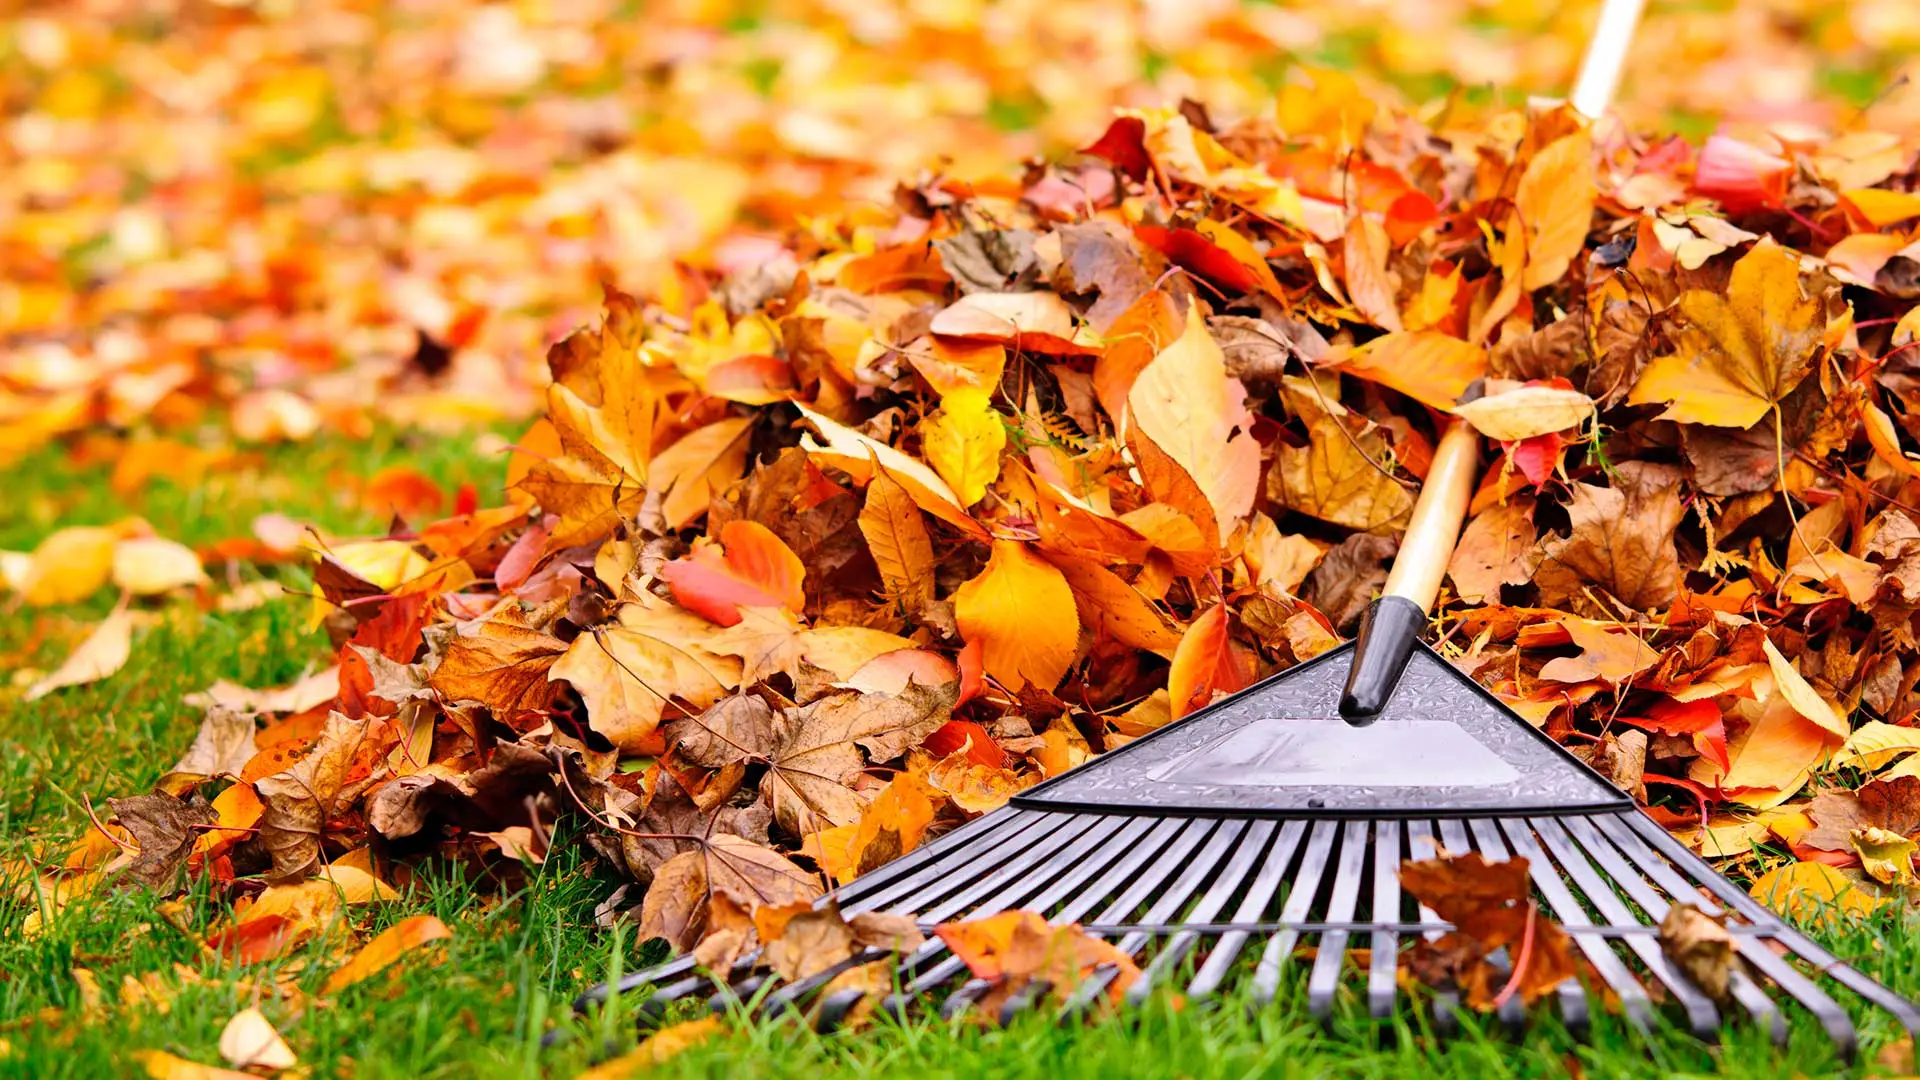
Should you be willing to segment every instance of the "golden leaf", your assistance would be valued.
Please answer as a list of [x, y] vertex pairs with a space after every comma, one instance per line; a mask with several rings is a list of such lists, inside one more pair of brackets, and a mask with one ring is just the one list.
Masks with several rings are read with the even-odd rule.
[[1656, 358], [1642, 373], [1627, 401], [1631, 404], [1668, 403], [1662, 419], [1744, 429], [1753, 426], [1801, 382], [1813, 365], [1825, 330], [1821, 297], [1804, 292], [1797, 258], [1769, 239], [1763, 239], [1735, 264], [1726, 296], [1703, 290], [1683, 292], [1676, 306], [1683, 323], [1672, 332], [1676, 352]]
[[1355, 376], [1390, 387], [1436, 409], [1450, 410], [1471, 382], [1486, 375], [1488, 364], [1487, 349], [1437, 331], [1392, 332], [1348, 353], [1339, 368]]
[[1871, 826], [1850, 831], [1849, 839], [1862, 861], [1862, 866], [1872, 878], [1883, 883], [1912, 887], [1920, 884], [1913, 871], [1913, 857], [1920, 844], [1896, 832], [1877, 827]]
[[716, 629], [703, 619], [656, 600], [621, 605], [615, 625], [581, 633], [551, 667], [548, 678], [568, 681], [585, 701], [592, 727], [619, 747], [637, 747], [657, 726], [670, 698], [681, 700], [699, 709], [715, 702], [741, 682], [741, 661], [719, 651], [712, 639]]
[[1015, 691], [1033, 684], [1046, 691], [1055, 687], [1071, 665], [1077, 652], [1080, 627], [1072, 589], [1059, 570], [1034, 555], [1019, 541], [995, 540], [987, 567], [976, 577], [961, 585], [953, 599], [956, 621], [965, 639], [982, 641], [985, 671]]
[[1378, 533], [1398, 532], [1403, 527], [1414, 502], [1413, 495], [1384, 469], [1391, 456], [1386, 441], [1376, 427], [1357, 432], [1344, 430], [1342, 418], [1315, 411], [1308, 416], [1308, 446], [1301, 448], [1282, 443], [1267, 477], [1267, 494], [1282, 506], [1336, 524]]
[[1000, 455], [1006, 444], [1006, 431], [999, 414], [992, 409], [987, 391], [962, 386], [947, 393], [937, 411], [927, 417], [920, 427], [923, 455], [954, 492], [962, 506], [971, 506], [980, 500], [1000, 472]]
[[931, 540], [920, 509], [906, 489], [882, 467], [876, 467], [868, 486], [865, 503], [858, 519], [858, 526], [890, 595], [911, 612], [923, 611], [935, 598], [934, 559]]
[[1223, 353], [1208, 332], [1197, 302], [1190, 301], [1185, 328], [1180, 337], [1159, 352], [1136, 378], [1128, 395], [1128, 403], [1136, 428], [1185, 471], [1212, 507], [1219, 536], [1226, 536], [1251, 509], [1259, 484], [1260, 446], [1246, 429], [1252, 424], [1245, 407], [1245, 392], [1238, 380], [1227, 378]]
[[1584, 246], [1591, 223], [1597, 194], [1591, 134], [1582, 130], [1556, 140], [1538, 152], [1528, 164], [1515, 193], [1515, 212], [1524, 230], [1527, 261], [1522, 287], [1529, 292], [1558, 281]]

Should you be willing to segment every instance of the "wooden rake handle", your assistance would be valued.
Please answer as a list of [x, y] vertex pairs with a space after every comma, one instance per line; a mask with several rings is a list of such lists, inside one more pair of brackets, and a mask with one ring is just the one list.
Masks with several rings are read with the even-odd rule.
[[[1476, 480], [1479, 448], [1477, 435], [1463, 419], [1453, 419], [1441, 437], [1380, 600], [1375, 601], [1363, 618], [1339, 709], [1344, 720], [1356, 726], [1372, 723], [1386, 706], [1423, 631], [1460, 534]], [[1569, 102], [1589, 119], [1600, 117], [1612, 99], [1645, 0], [1606, 0]]]

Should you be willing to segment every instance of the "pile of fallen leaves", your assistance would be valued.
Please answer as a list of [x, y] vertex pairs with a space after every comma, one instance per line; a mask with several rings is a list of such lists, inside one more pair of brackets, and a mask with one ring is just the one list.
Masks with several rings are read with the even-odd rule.
[[[601, 324], [552, 347], [545, 416], [518, 442], [506, 504], [326, 548], [315, 561], [315, 615], [339, 645], [319, 696], [210, 692], [201, 736], [153, 795], [121, 801], [75, 851], [40, 868], [45, 917], [117, 873], [154, 886], [202, 873], [245, 904], [219, 944], [271, 956], [329, 925], [289, 896], [350, 872], [388, 889], [418, 855], [467, 859], [504, 878], [543, 856], [559, 818], [581, 821], [604, 866], [632, 881], [606, 913], [637, 904], [640, 930], [716, 963], [784, 933], [803, 903], [1085, 761], [1337, 644], [1382, 582], [1443, 420], [1460, 415], [1486, 436], [1483, 476], [1431, 635], [1450, 659], [1604, 773], [1699, 851], [1736, 860], [1777, 903], [1826, 898], [1867, 909], [1911, 885], [1920, 806], [1914, 615], [1920, 604], [1920, 327], [1915, 145], [1891, 135], [1653, 141], [1549, 107], [1452, 128], [1329, 91], [1285, 114], [1224, 124], [1198, 106], [1123, 114], [1084, 152], [1009, 180], [971, 183], [936, 176], [786, 235], [780, 255], [732, 274], [692, 277], [693, 315], [610, 290]], [[1042, 931], [1012, 918], [956, 945], [972, 957], [1049, 956]], [[835, 916], [802, 923], [840, 957], [868, 932]]]
[[[1276, 93], [1289, 129], [1326, 94], [1353, 95], [1356, 76], [1296, 64], [1317, 57], [1391, 74], [1436, 95], [1453, 86], [1517, 94], [1565, 91], [1601, 4], [1510, 0], [1306, 0], [1297, 3], [914, 0], [671, 0], [647, 3], [643, 19], [612, 0], [525, 3], [233, 0], [42, 2], [0, 28], [0, 261], [0, 464], [64, 432], [104, 429], [165, 437], [177, 463], [209, 420], [247, 441], [302, 439], [321, 429], [363, 433], [371, 422], [443, 425], [531, 412], [546, 343], [590, 316], [606, 275], [686, 315], [703, 275], [747, 269], [787, 257], [786, 232], [865, 201], [883, 205], [894, 179], [930, 166], [969, 180], [1000, 174], [1014, 161], [1075, 146], [1116, 107], [1195, 97], [1237, 114], [1262, 110]], [[1920, 114], [1920, 88], [1897, 77], [1920, 42], [1920, 21], [1908, 0], [1746, 2], [1654, 6], [1628, 65], [1622, 113], [1648, 126], [1678, 115], [1764, 125], [1909, 129]], [[1482, 94], [1461, 94], [1448, 107], [1483, 115]], [[1859, 114], [1835, 90], [1873, 101]]]

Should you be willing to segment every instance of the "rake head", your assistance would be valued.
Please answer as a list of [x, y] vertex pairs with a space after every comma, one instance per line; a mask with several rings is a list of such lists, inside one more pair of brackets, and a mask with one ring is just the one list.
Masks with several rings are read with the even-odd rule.
[[[1856, 1027], [1829, 991], [1835, 985], [1890, 1013], [1911, 1032], [1920, 1032], [1920, 1009], [1826, 951], [1713, 870], [1604, 781], [1421, 645], [1380, 723], [1355, 730], [1331, 715], [1348, 650], [1338, 650], [1090, 763], [840, 890], [835, 899], [847, 915], [870, 911], [914, 916], [924, 926], [1025, 908], [1106, 938], [1142, 969], [1124, 996], [1135, 1004], [1162, 987], [1200, 1003], [1243, 988], [1257, 1005], [1272, 1002], [1300, 964], [1310, 1012], [1327, 1020], [1343, 993], [1361, 993], [1372, 1016], [1387, 1018], [1400, 1006], [1397, 970], [1401, 950], [1452, 928], [1400, 888], [1402, 861], [1478, 851], [1488, 861], [1527, 858], [1536, 904], [1564, 926], [1603, 987], [1568, 978], [1551, 996], [1568, 1029], [1583, 1031], [1605, 990], [1632, 1026], [1646, 1031], [1665, 1008], [1703, 1040], [1715, 1038], [1724, 1019], [1750, 1020], [1784, 1044], [1788, 1002], [1810, 1011], [1845, 1056], [1857, 1050]], [[859, 990], [821, 991], [841, 971], [888, 955], [872, 950], [816, 976], [771, 988], [746, 960], [727, 973], [702, 972], [686, 957], [589, 991], [577, 1006], [647, 987], [656, 1016], [675, 1001], [706, 997], [714, 1008], [805, 1009], [820, 1028], [835, 1027], [863, 997]], [[1723, 917], [1740, 958], [1724, 1002], [1717, 1002], [1668, 961], [1655, 934], [1676, 901]], [[897, 1015], [922, 1007], [951, 1016], [980, 1004], [991, 988], [935, 938], [897, 958], [896, 988], [879, 1004]], [[1118, 972], [1108, 965], [1073, 987], [1031, 986], [1000, 1004], [1001, 1019], [1063, 999], [1065, 1014], [1081, 1014], [1105, 997]], [[1458, 998], [1434, 994], [1434, 1026], [1443, 1033], [1457, 1026]], [[1527, 1015], [1516, 997], [1497, 1012], [1504, 1025], [1519, 1029]]]

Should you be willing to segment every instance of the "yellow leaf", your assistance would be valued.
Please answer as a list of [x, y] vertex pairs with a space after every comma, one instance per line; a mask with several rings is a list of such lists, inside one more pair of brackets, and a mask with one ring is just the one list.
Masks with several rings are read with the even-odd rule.
[[136, 596], [157, 595], [196, 584], [205, 579], [198, 556], [183, 544], [159, 537], [143, 537], [120, 541], [113, 550], [111, 576], [115, 584]]
[[737, 417], [719, 421], [688, 433], [660, 453], [651, 464], [650, 483], [666, 492], [662, 501], [662, 513], [671, 529], [684, 528], [706, 512], [713, 492], [722, 489], [740, 477], [745, 469], [748, 447], [747, 432], [753, 421], [751, 417]]
[[888, 445], [861, 434], [811, 409], [803, 403], [795, 402], [795, 406], [826, 441], [824, 445], [809, 435], [802, 436], [801, 445], [816, 462], [829, 464], [846, 472], [858, 482], [866, 482], [872, 474], [876, 463], [885, 468], [923, 510], [979, 539], [987, 538], [987, 530], [969, 516], [950, 486], [929, 466]]
[[575, 1080], [629, 1080], [687, 1050], [706, 1042], [726, 1028], [718, 1017], [708, 1016], [671, 1025], [660, 1029], [639, 1043], [633, 1051], [581, 1073]]
[[1515, 212], [1524, 231], [1527, 260], [1522, 286], [1529, 292], [1558, 281], [1585, 245], [1597, 194], [1592, 142], [1588, 131], [1582, 130], [1560, 138], [1538, 152], [1528, 164], [1515, 193]]
[[1566, 616], [1557, 620], [1583, 652], [1576, 657], [1557, 657], [1547, 662], [1540, 670], [1540, 678], [1558, 682], [1575, 683], [1598, 679], [1617, 684], [1627, 680], [1659, 661], [1661, 655], [1630, 631], [1614, 632], [1618, 624]]
[[1718, 765], [1704, 757], [1695, 759], [1688, 776], [1697, 782], [1728, 788], [1790, 793], [1804, 785], [1810, 773], [1832, 751], [1832, 740], [1825, 730], [1807, 721], [1782, 700], [1759, 706], [1751, 702], [1740, 702], [1742, 711], [1754, 718], [1746, 730], [1729, 742], [1730, 769], [1722, 776]]
[[1828, 594], [1808, 588], [1803, 582], [1823, 583], [1832, 594], [1843, 595], [1855, 604], [1864, 605], [1875, 595], [1882, 572], [1878, 566], [1824, 543], [1820, 543], [1826, 550], [1810, 553], [1790, 567], [1787, 574], [1786, 595], [1796, 603], [1817, 603], [1829, 598]]
[[452, 937], [452, 931], [435, 916], [422, 914], [406, 918], [380, 933], [327, 979], [321, 992], [329, 995], [378, 973], [397, 961], [406, 953], [431, 942]]
[[1357, 215], [1349, 222], [1344, 245], [1344, 264], [1347, 290], [1354, 307], [1376, 326], [1391, 331], [1401, 331], [1403, 327], [1397, 307], [1395, 289], [1387, 268], [1388, 259], [1391, 254], [1391, 243], [1383, 224], [1367, 215]]
[[1488, 363], [1487, 351], [1482, 347], [1436, 331], [1389, 333], [1349, 353], [1339, 367], [1352, 375], [1390, 387], [1436, 409], [1451, 410], [1470, 383], [1486, 374]]
[[1267, 494], [1282, 506], [1331, 523], [1372, 532], [1395, 532], [1402, 528], [1413, 504], [1413, 495], [1385, 470], [1392, 454], [1378, 429], [1343, 430], [1343, 419], [1316, 410], [1309, 413], [1307, 447], [1297, 447], [1281, 442], [1267, 480]]
[[96, 527], [69, 527], [47, 535], [36, 548], [20, 589], [27, 604], [34, 606], [47, 606], [76, 603], [89, 597], [108, 582], [117, 538], [110, 529]]
[[1920, 844], [1896, 832], [1877, 827], [1870, 826], [1849, 831], [1849, 840], [1861, 859], [1863, 867], [1872, 878], [1883, 883], [1905, 886], [1920, 885], [1913, 871], [1912, 860]]
[[947, 482], [963, 506], [971, 506], [980, 500], [1000, 472], [1000, 455], [1006, 444], [1006, 431], [999, 414], [992, 409], [987, 391], [961, 386], [945, 395], [938, 410], [927, 417], [920, 427], [923, 454], [941, 478]]
[[1883, 767], [1904, 754], [1920, 749], [1920, 729], [1896, 726], [1879, 721], [1871, 721], [1852, 731], [1832, 762], [1835, 767], [1850, 767], [1873, 771]]
[[1816, 862], [1795, 862], [1777, 868], [1756, 881], [1749, 891], [1753, 897], [1775, 909], [1796, 918], [1813, 918], [1828, 910], [1836, 910], [1849, 917], [1871, 914], [1885, 899], [1870, 891], [1864, 880], [1857, 881], [1832, 866]]
[[299, 1062], [294, 1053], [271, 1023], [257, 1008], [250, 1007], [235, 1014], [225, 1026], [219, 1040], [219, 1051], [228, 1062], [241, 1069], [256, 1068], [273, 1071], [293, 1068]]
[[923, 611], [935, 598], [934, 558], [930, 537], [920, 509], [904, 486], [882, 467], [875, 467], [867, 489], [865, 502], [857, 523], [889, 594], [911, 612]]
[[1843, 738], [1849, 734], [1848, 722], [1815, 691], [1769, 640], [1764, 640], [1763, 646], [1776, 689], [1798, 713], [1830, 732]]
[[1127, 399], [1136, 428], [1183, 469], [1203, 493], [1214, 512], [1219, 535], [1225, 537], [1251, 509], [1259, 484], [1260, 446], [1249, 432], [1252, 420], [1245, 407], [1245, 390], [1237, 379], [1227, 378], [1224, 355], [1207, 330], [1197, 302], [1190, 301], [1186, 324], [1181, 336], [1155, 356], [1134, 382]]
[[714, 649], [714, 627], [704, 619], [655, 599], [621, 605], [616, 624], [580, 634], [547, 673], [550, 680], [567, 679], [586, 703], [591, 726], [619, 747], [636, 747], [657, 727], [668, 698], [678, 698], [697, 708], [713, 704], [741, 682], [741, 662]]
[[1034, 555], [1019, 541], [995, 540], [987, 568], [959, 588], [953, 598], [956, 622], [967, 641], [981, 640], [985, 671], [1016, 692], [1031, 684], [1045, 690], [1053, 689], [1071, 666], [1078, 649], [1079, 623], [1072, 590], [1059, 570]]
[[165, 1052], [163, 1051], [134, 1051], [133, 1058], [140, 1062], [150, 1080], [258, 1080], [252, 1074], [199, 1064]]
[[1845, 191], [1842, 196], [1875, 228], [1882, 228], [1920, 215], [1920, 194], [1873, 188], [1862, 188]]
[[1682, 323], [1671, 332], [1677, 351], [1655, 359], [1643, 372], [1628, 398], [1630, 404], [1670, 403], [1661, 419], [1737, 428], [1751, 427], [1799, 384], [1811, 368], [1825, 330], [1821, 297], [1804, 294], [1797, 259], [1770, 239], [1763, 239], [1735, 264], [1726, 296], [1703, 290], [1683, 292], [1676, 306]]
[[1481, 434], [1497, 441], [1516, 441], [1565, 430], [1578, 426], [1595, 413], [1595, 403], [1585, 394], [1572, 389], [1544, 386], [1523, 386], [1503, 393], [1486, 396], [1451, 408], [1454, 414], [1465, 419]]
[[130, 654], [130, 645], [133, 622], [131, 613], [123, 608], [116, 610], [103, 619], [55, 671], [32, 684], [24, 694], [24, 701], [35, 701], [58, 689], [94, 682], [114, 674], [125, 664]]

